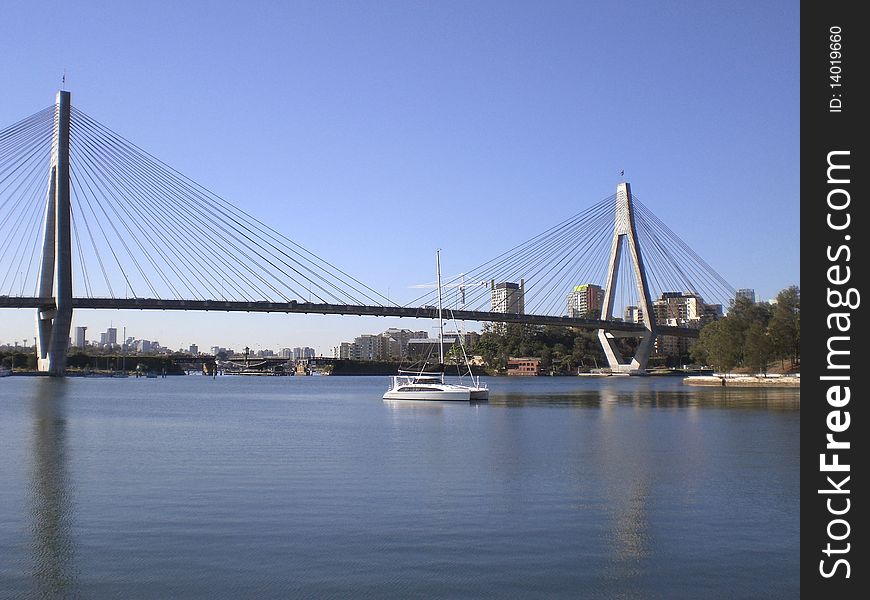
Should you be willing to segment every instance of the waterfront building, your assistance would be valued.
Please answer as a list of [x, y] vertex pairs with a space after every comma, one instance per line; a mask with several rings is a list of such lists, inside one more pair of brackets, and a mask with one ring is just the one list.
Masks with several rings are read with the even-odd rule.
[[355, 360], [379, 360], [382, 355], [383, 351], [382, 347], [385, 339], [380, 335], [364, 334], [355, 338], [353, 344], [351, 352], [351, 358]]
[[507, 365], [507, 375], [512, 376], [536, 376], [540, 375], [541, 370], [540, 366], [541, 358], [525, 357], [509, 358]]
[[409, 342], [414, 339], [427, 339], [429, 334], [425, 331], [412, 331], [408, 329], [389, 328], [381, 334], [394, 341], [397, 345], [391, 347], [397, 351], [390, 353], [392, 358], [396, 358], [400, 359], [407, 355]]
[[[409, 355], [409, 343], [428, 339], [428, 333], [424, 331], [414, 331], [406, 329], [391, 328], [379, 334], [364, 334], [359, 336], [352, 342], [342, 342], [337, 346], [333, 347], [333, 357], [337, 359], [372, 360], [400, 360]], [[311, 350], [311, 357], [315, 352]]]
[[341, 342], [338, 346], [333, 347], [333, 358], [337, 359], [346, 360], [351, 358], [353, 344], [349, 342]]
[[[407, 349], [407, 357], [413, 360], [424, 359], [437, 359], [439, 352], [439, 345], [438, 338], [416, 338], [410, 340]], [[470, 332], [462, 334], [454, 331], [455, 332], [444, 332], [443, 340], [444, 350], [446, 354], [449, 350], [461, 343], [467, 350], [477, 344], [480, 338], [480, 334], [476, 332]]]
[[297, 347], [293, 348], [292, 352], [292, 356], [293, 360], [302, 360], [314, 357], [315, 353], [314, 349], [306, 346], [307, 347]]
[[566, 299], [567, 309], [567, 316], [570, 318], [582, 318], [587, 317], [598, 318], [603, 304], [604, 294], [603, 288], [595, 284], [589, 283], [575, 286], [572, 291], [568, 294]]

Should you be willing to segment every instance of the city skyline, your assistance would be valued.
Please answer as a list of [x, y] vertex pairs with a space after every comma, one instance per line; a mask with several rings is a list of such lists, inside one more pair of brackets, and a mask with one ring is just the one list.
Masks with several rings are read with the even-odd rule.
[[[205, 15], [194, 5], [163, 5], [159, 12], [123, 5], [111, 17], [118, 27], [108, 29], [97, 5], [58, 8], [58, 21], [46, 24], [41, 12], [24, 5], [8, 7], [9, 19], [21, 24], [3, 43], [11, 57], [27, 48], [28, 59], [6, 69], [0, 119], [4, 127], [50, 103], [63, 71], [75, 104], [172, 166], [396, 300], [410, 300], [413, 285], [432, 280], [434, 247], [442, 247], [445, 272], [459, 274], [611, 193], [622, 169], [638, 195], [736, 288], [754, 288], [762, 300], [793, 284], [799, 285], [797, 9], [788, 4], [746, 7], [737, 14], [727, 7], [686, 4], [677, 11], [619, 4], [592, 9], [557, 3], [542, 9], [491, 4], [342, 7], [302, 2], [292, 7], [220, 8]], [[341, 341], [390, 327], [434, 330], [425, 321], [347, 317], [129, 312], [111, 319], [177, 348], [186, 344], [279, 347], [285, 339], [306, 340], [324, 354]], [[33, 338], [32, 310], [3, 310], [0, 341]], [[67, 37], [62, 59], [53, 50], [24, 43], [37, 34], [62, 33]], [[165, 29], [166, 19], [180, 23], [204, 20], [200, 30]], [[73, 324], [101, 328], [87, 311], [76, 311]], [[251, 25], [239, 29], [239, 10]]]

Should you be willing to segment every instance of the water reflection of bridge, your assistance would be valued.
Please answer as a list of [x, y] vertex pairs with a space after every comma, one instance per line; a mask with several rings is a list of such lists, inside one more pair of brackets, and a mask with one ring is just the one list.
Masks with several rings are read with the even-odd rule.
[[68, 471], [66, 403], [67, 390], [63, 381], [45, 378], [34, 382], [32, 396], [30, 400], [33, 423], [33, 453], [34, 457], [32, 483], [29, 489], [32, 521], [32, 572], [36, 589], [34, 597], [47, 598], [68, 598], [79, 597], [78, 588], [75, 541], [72, 531], [72, 524], [74, 505]]

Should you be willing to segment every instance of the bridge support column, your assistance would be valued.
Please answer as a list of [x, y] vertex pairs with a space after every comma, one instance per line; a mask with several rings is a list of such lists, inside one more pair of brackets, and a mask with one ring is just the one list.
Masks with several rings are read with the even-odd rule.
[[[607, 358], [610, 369], [614, 372], [629, 373], [641, 373], [645, 371], [656, 339], [656, 325], [644, 266], [636, 231], [632, 197], [629, 183], [624, 182], [617, 184], [615, 226], [610, 255], [607, 278], [605, 284], [606, 288], [601, 316], [601, 320], [612, 320], [616, 287], [621, 255], [627, 243], [633, 265], [633, 274], [642, 311], [645, 330], [640, 336], [640, 341], [634, 357], [628, 362], [624, 361], [616, 346], [614, 334], [602, 329], [598, 329], [598, 337]], [[618, 334], [622, 336], [636, 334]]]
[[39, 279], [39, 298], [51, 300], [48, 304], [37, 309], [37, 348], [38, 370], [54, 376], [64, 376], [72, 318], [72, 273], [69, 150], [71, 100], [69, 91], [59, 91], [56, 100], [54, 138], [44, 222], [43, 251]]

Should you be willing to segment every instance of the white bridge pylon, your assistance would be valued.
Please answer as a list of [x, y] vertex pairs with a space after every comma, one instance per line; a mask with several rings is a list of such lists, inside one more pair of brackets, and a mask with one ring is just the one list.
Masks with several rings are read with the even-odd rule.
[[630, 186], [626, 181], [617, 184], [615, 225], [605, 286], [605, 292], [601, 315], [601, 320], [612, 320], [621, 255], [627, 243], [633, 269], [633, 274], [643, 318], [644, 331], [639, 335], [640, 339], [635, 355], [629, 362], [625, 361], [617, 348], [615, 337], [638, 336], [630, 332], [610, 332], [603, 329], [598, 329], [598, 336], [612, 372], [627, 373], [641, 373], [645, 371], [656, 337], [656, 324], [641, 252], [636, 232], [633, 203]]
[[37, 309], [37, 348], [38, 370], [56, 376], [64, 376], [73, 310], [72, 301], [72, 276], [69, 145], [71, 104], [69, 91], [57, 92], [53, 147], [45, 212], [42, 257], [39, 279], [39, 298], [52, 298], [53, 306]]

